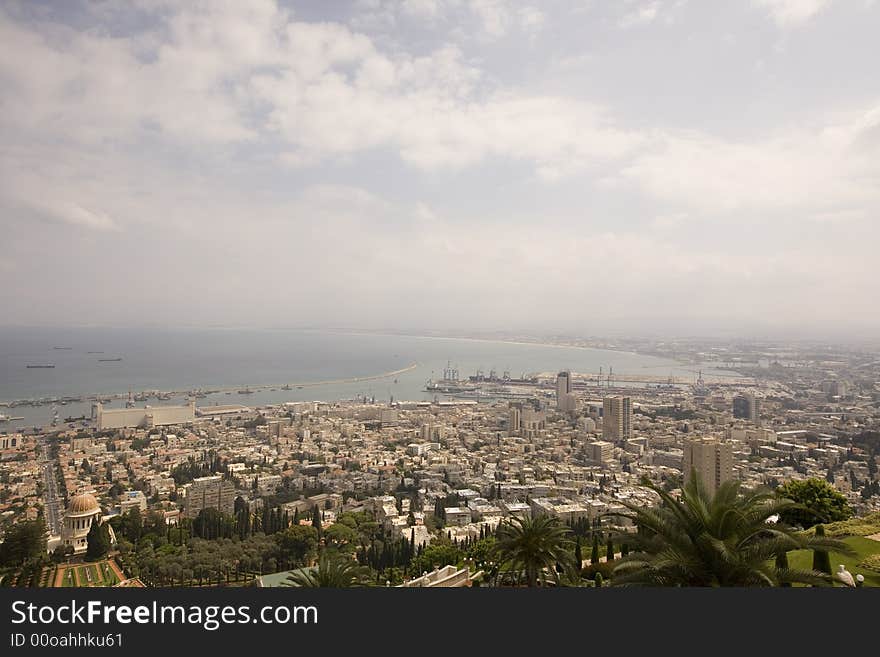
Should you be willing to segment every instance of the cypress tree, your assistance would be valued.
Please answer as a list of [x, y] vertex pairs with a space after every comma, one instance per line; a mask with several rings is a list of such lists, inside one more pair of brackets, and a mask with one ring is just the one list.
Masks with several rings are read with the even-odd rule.
[[108, 526], [93, 519], [87, 537], [87, 545], [86, 558], [93, 561], [104, 558], [110, 550], [110, 539]]
[[[816, 549], [813, 555], [813, 562], [812, 569], [832, 576], [832, 572], [829, 553], [827, 551]], [[824, 525], [820, 524], [815, 527], [815, 537], [825, 537]]]
[[312, 518], [312, 525], [316, 530], [320, 540], [321, 534], [321, 513], [316, 504], [313, 509]]
[[582, 555], [581, 540], [580, 536], [577, 536], [576, 541], [574, 554], [576, 562], [578, 569], [582, 568], [583, 560]]
[[606, 557], [608, 562], [614, 561], [615, 556], [613, 543], [610, 537], [607, 542]]
[[602, 572], [597, 572], [594, 579], [595, 585], [597, 588], [601, 588], [603, 585], [603, 577], [601, 573]]
[[621, 549], [621, 553], [622, 557], [624, 557], [628, 556], [629, 552], [629, 547], [627, 543], [623, 543]]
[[598, 535], [594, 534], [591, 554], [591, 565], [599, 564], [599, 548]]
[[[787, 570], [789, 567], [787, 556], [787, 552], [782, 551], [777, 554], [775, 562], [775, 566], [777, 570]], [[782, 582], [780, 586], [785, 587], [789, 587], [792, 585], [787, 582]]]

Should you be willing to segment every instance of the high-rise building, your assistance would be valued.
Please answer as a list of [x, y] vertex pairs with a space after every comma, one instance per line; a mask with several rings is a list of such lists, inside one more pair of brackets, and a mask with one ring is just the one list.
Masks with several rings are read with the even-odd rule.
[[516, 436], [520, 434], [522, 429], [522, 402], [513, 402], [509, 404], [508, 423], [508, 436]]
[[735, 418], [744, 419], [757, 425], [760, 425], [760, 400], [754, 397], [754, 395], [746, 393], [734, 397], [733, 402], [733, 414]]
[[625, 440], [631, 438], [632, 434], [631, 424], [632, 418], [632, 404], [630, 396], [615, 396], [606, 397], [603, 401], [603, 440], [610, 441]]
[[696, 472], [698, 477], [709, 492], [714, 494], [722, 483], [733, 478], [732, 463], [733, 463], [732, 448], [730, 443], [723, 442], [715, 438], [697, 438], [685, 441], [683, 465], [684, 475], [686, 480], [690, 477], [692, 472]]
[[185, 518], [196, 518], [202, 509], [213, 508], [227, 515], [234, 515], [235, 487], [231, 481], [225, 480], [219, 475], [194, 478], [186, 497]]
[[531, 440], [537, 438], [542, 431], [546, 428], [546, 412], [538, 410], [532, 405], [524, 405], [522, 412], [522, 418], [521, 433], [522, 437]]
[[572, 394], [572, 388], [571, 375], [569, 371], [562, 371], [558, 373], [556, 381], [556, 396], [557, 408], [563, 409], [567, 401], [566, 396]]

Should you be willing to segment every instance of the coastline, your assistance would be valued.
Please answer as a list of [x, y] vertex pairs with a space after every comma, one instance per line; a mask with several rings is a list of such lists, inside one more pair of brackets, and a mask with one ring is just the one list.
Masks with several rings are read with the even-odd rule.
[[[298, 329], [304, 331], [331, 333], [341, 335], [364, 336], [399, 337], [418, 339], [441, 340], [503, 344], [526, 346], [540, 346], [544, 347], [578, 349], [588, 351], [605, 351], [636, 356], [643, 356], [657, 358], [662, 358], [652, 354], [636, 352], [617, 348], [587, 346], [564, 343], [557, 343], [538, 340], [530, 341], [496, 338], [483, 338], [468, 336], [448, 336], [407, 333], [392, 333], [386, 332], [360, 331], [352, 329]], [[683, 364], [689, 364], [685, 361], [674, 360]]]
[[[411, 371], [419, 367], [420, 363], [414, 362], [403, 368], [373, 375], [318, 381], [291, 383], [249, 385], [244, 388], [255, 392], [276, 389], [281, 389], [285, 386], [292, 388], [309, 388], [322, 386], [347, 384], [386, 379]], [[98, 397], [117, 399], [122, 399], [128, 396], [128, 392], [104, 392], [100, 393], [93, 393], [77, 396], [84, 401], [92, 401]], [[215, 387], [206, 385], [200, 387], [196, 390], [206, 389], [215, 394], [235, 393], [241, 387]], [[73, 396], [59, 396], [58, 395], [27, 400], [0, 400], [0, 405], [11, 408], [16, 407], [9, 405], [17, 401], [37, 401], [41, 399], [73, 399]], [[176, 396], [188, 396], [192, 389], [190, 390], [163, 390], [159, 392]], [[48, 405], [55, 402], [46, 402], [37, 405]], [[29, 405], [26, 403], [21, 406]]]

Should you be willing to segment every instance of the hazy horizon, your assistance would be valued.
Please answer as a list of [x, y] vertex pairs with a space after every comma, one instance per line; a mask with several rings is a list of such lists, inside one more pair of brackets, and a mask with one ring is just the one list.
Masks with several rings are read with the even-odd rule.
[[676, 0], [504, 2], [493, 0], [355, 0], [339, 3], [107, 1], [97, 2], [5, 2], [0, 9], [0, 80], [6, 89], [0, 115], [0, 326], [165, 326], [425, 331], [503, 331], [584, 336], [666, 335], [790, 339], [873, 339], [880, 330], [880, 280], [873, 262], [880, 239], [880, 43], [880, 3], [867, 0], [747, 0], [724, 4]]

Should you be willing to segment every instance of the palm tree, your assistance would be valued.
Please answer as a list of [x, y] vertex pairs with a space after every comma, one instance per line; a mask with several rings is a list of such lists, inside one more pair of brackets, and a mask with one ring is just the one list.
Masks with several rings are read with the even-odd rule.
[[289, 586], [313, 588], [350, 588], [364, 585], [364, 568], [358, 565], [356, 561], [338, 556], [332, 557], [325, 553], [321, 555], [317, 567], [299, 569], [290, 574], [282, 584], [284, 586]]
[[533, 519], [516, 517], [500, 526], [498, 532], [498, 548], [503, 564], [511, 571], [524, 574], [527, 585], [531, 587], [546, 583], [548, 574], [556, 584], [560, 582], [556, 564], [562, 565], [564, 570], [572, 568], [571, 542], [568, 538], [569, 531], [558, 519], [545, 515], [541, 515]]
[[658, 508], [642, 508], [624, 502], [630, 513], [620, 514], [635, 521], [640, 531], [631, 537], [637, 547], [613, 571], [612, 585], [697, 586], [776, 586], [787, 583], [829, 584], [831, 578], [814, 570], [789, 569], [781, 555], [791, 550], [818, 548], [844, 553], [852, 552], [845, 544], [836, 540], [803, 536], [775, 520], [781, 512], [799, 506], [791, 500], [778, 498], [769, 489], [741, 490], [739, 482], [729, 481], [721, 485], [713, 497], [693, 473], [679, 500], [653, 485], [648, 485], [660, 495], [663, 504]]

